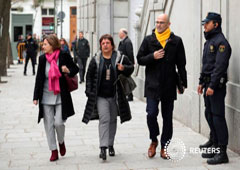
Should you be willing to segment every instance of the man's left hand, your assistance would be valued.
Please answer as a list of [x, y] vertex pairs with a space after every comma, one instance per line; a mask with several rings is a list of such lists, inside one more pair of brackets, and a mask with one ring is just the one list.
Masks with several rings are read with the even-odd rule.
[[206, 96], [212, 96], [214, 94], [214, 90], [209, 87], [208, 88], [206, 92]]

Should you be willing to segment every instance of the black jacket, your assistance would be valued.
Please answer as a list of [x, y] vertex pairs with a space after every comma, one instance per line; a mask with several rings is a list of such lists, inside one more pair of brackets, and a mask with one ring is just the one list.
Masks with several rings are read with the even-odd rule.
[[146, 97], [163, 100], [176, 100], [176, 82], [177, 84], [176, 68], [177, 66], [178, 72], [183, 82], [184, 87], [187, 88], [187, 75], [185, 67], [186, 63], [185, 51], [184, 48], [183, 43], [181, 38], [171, 33], [170, 37], [164, 49], [166, 55], [161, 59], [155, 61], [153, 53], [158, 50], [163, 48], [157, 39], [153, 29], [152, 35], [146, 36], [143, 41], [138, 52], [137, 58], [139, 65], [146, 66], [145, 73], [145, 92], [144, 96]]
[[36, 41], [33, 39], [31, 38], [25, 41], [26, 54], [30, 57], [36, 56], [37, 51], [38, 47], [38, 45]]
[[[85, 109], [82, 121], [87, 124], [90, 120], [99, 119], [98, 114], [96, 102], [99, 89], [102, 71], [104, 64], [104, 60], [102, 56], [101, 58], [101, 54], [100, 52], [94, 57], [93, 57], [89, 65], [86, 77], [86, 90], [85, 92], [88, 98]], [[120, 81], [117, 81], [116, 86], [116, 100], [118, 108], [120, 118], [122, 123], [131, 119], [131, 113], [129, 105], [125, 95], [119, 82]], [[124, 71], [118, 71], [117, 68], [116, 64], [120, 62], [121, 56], [119, 52], [114, 51], [111, 58], [112, 65], [114, 65], [114, 73], [116, 78], [119, 74], [123, 74], [127, 76], [128, 76], [133, 72], [134, 68], [130, 61], [129, 61], [127, 57], [124, 57], [123, 63], [124, 67]]]
[[74, 47], [75, 52], [77, 56], [77, 57], [82, 58], [88, 58], [90, 54], [90, 48], [88, 40], [84, 38], [80, 39], [77, 39]]
[[231, 47], [222, 32], [221, 27], [218, 27], [207, 33], [205, 31], [204, 35], [205, 34], [206, 41], [204, 45], [203, 55], [202, 60], [203, 66], [202, 64], [202, 68], [199, 85], [200, 84], [204, 84], [203, 83], [204, 76], [209, 76], [210, 78], [210, 82], [209, 87], [213, 89], [214, 89], [219, 85], [220, 81], [221, 78], [225, 78], [225, 82], [227, 79], [227, 69], [229, 64], [229, 60], [231, 55]]
[[[72, 102], [72, 100], [69, 90], [68, 92], [67, 83], [65, 77], [62, 71], [61, 72], [61, 67], [65, 64], [70, 71], [69, 76], [72, 77], [77, 74], [79, 70], [75, 63], [73, 61], [70, 55], [61, 51], [59, 55], [59, 69], [62, 75], [59, 80], [60, 82], [60, 91], [62, 106], [62, 119], [65, 120], [69, 117], [75, 114]], [[43, 90], [45, 78], [46, 58], [45, 54], [44, 54], [39, 57], [39, 62], [36, 79], [35, 84], [33, 100], [38, 100], [39, 104], [39, 110], [38, 123], [39, 123], [41, 118], [43, 118], [43, 106], [41, 103], [42, 98], [43, 94]]]
[[135, 64], [134, 58], [133, 47], [131, 40], [128, 38], [128, 35], [124, 40], [120, 41], [118, 49], [121, 53], [122, 54], [126, 55], [133, 64]]

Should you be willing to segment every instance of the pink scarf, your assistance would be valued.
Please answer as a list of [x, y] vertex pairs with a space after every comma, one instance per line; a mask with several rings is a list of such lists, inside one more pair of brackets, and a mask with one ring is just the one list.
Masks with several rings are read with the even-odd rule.
[[58, 67], [57, 62], [59, 56], [60, 50], [55, 50], [52, 54], [46, 53], [46, 58], [47, 60], [50, 64], [50, 68], [48, 73], [48, 77], [49, 91], [53, 91], [55, 96], [56, 95], [59, 93], [60, 93], [60, 88], [59, 79], [61, 76], [61, 74]]

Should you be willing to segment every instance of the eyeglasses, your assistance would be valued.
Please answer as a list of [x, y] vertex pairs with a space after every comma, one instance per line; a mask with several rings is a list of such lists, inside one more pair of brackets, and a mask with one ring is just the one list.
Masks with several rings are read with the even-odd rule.
[[168, 23], [166, 22], [161, 22], [157, 21], [154, 23], [162, 25]]

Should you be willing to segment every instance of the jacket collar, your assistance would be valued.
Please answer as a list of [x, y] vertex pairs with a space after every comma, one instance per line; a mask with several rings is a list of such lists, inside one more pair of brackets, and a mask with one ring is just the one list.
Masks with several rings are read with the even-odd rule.
[[222, 33], [222, 30], [220, 26], [216, 28], [215, 28], [209, 32], [204, 32], [204, 36], [206, 40], [208, 40], [215, 36], [217, 34]]
[[[120, 60], [121, 59], [121, 55], [119, 51], [115, 51], [115, 49], [112, 54], [112, 56], [113, 58], [111, 59], [113, 63], [114, 61], [114, 65], [118, 65], [117, 64]], [[95, 55], [94, 57], [97, 65], [97, 67], [99, 67], [100, 61], [103, 60], [102, 53], [101, 51], [98, 51]], [[115, 54], [116, 55], [116, 59], [114, 59]]]
[[128, 38], [128, 36], [125, 37], [125, 38], [120, 41], [123, 42], [127, 40]]

